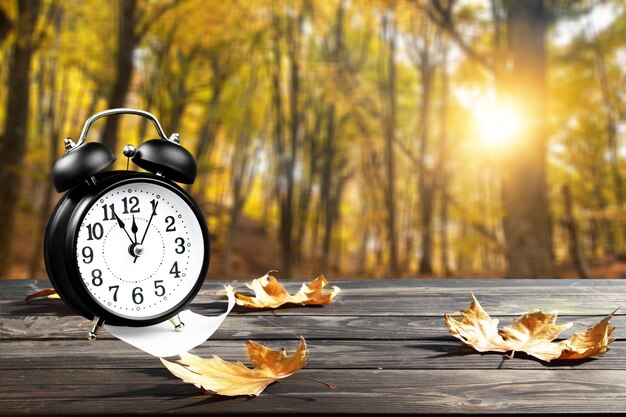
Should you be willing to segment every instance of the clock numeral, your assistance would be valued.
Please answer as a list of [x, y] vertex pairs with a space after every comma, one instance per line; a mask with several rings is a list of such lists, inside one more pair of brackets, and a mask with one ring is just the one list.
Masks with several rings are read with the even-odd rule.
[[92, 262], [93, 260], [93, 251], [91, 247], [87, 246], [82, 249], [82, 256], [84, 257], [83, 262], [86, 264], [88, 264]]
[[167, 225], [166, 232], [169, 232], [176, 231], [176, 227], [174, 226], [175, 220], [173, 216], [168, 216], [165, 218], [165, 222], [169, 225]]
[[142, 292], [144, 290], [140, 287], [137, 287], [133, 289], [132, 295], [133, 301], [135, 304], [139, 304], [143, 303], [144, 299]]
[[113, 301], [116, 302], [117, 302], [117, 296], [119, 288], [119, 285], [114, 285], [116, 286], [109, 286], [109, 291], [113, 290]]
[[153, 212], [155, 216], [157, 213], [156, 214], [156, 209], [158, 204], [155, 199], [154, 199], [150, 201], [152, 208], [152, 214]]
[[94, 237], [97, 241], [103, 237], [103, 227], [101, 223], [95, 222], [97, 223], [87, 225], [88, 235], [88, 239], [86, 240], [94, 240]]
[[[121, 199], [124, 205], [124, 209], [123, 213], [125, 214], [132, 213], [138, 213], [141, 211], [138, 207], [139, 203], [139, 199], [134, 196], [129, 198], [125, 197]], [[129, 205], [131, 205], [130, 210], [128, 208]]]
[[103, 281], [102, 276], [102, 271], [98, 269], [94, 269], [92, 272], [92, 283], [94, 286], [98, 286], [102, 285]]
[[180, 278], [180, 270], [179, 272], [177, 261], [175, 261], [169, 273], [174, 275], [174, 278]]
[[185, 245], [184, 247], [185, 240], [181, 237], [179, 237], [175, 239], [177, 246], [175, 250], [175, 251], [177, 254], [181, 254], [185, 252]]
[[[107, 206], [106, 204], [102, 206], [103, 212], [103, 221], [114, 220], [115, 220], [115, 215], [114, 204], [110, 204]], [[111, 212], [111, 216], [109, 219], [109, 208]]]
[[157, 280], [154, 282], [155, 286], [155, 295], [156, 295], [160, 297], [164, 295], [165, 293], [165, 289], [163, 285], [159, 285], [164, 281], [160, 280]]

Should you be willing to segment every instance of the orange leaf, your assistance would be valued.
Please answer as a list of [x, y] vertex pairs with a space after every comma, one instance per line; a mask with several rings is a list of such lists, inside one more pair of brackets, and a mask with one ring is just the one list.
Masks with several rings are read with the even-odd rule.
[[468, 309], [461, 312], [460, 321], [448, 315], [444, 315], [445, 322], [452, 335], [480, 352], [494, 351], [501, 352], [524, 352], [539, 359], [546, 361], [557, 359], [579, 359], [601, 355], [609, 350], [608, 346], [614, 339], [608, 339], [614, 328], [609, 322], [614, 313], [609, 314], [605, 319], [585, 331], [577, 333], [568, 339], [560, 342], [552, 342], [561, 333], [571, 327], [573, 323], [556, 324], [557, 312], [547, 313], [536, 310], [529, 312], [514, 320], [513, 324], [498, 330], [498, 319], [492, 319], [485, 311], [473, 295], [473, 300]]
[[251, 341], [247, 342], [248, 353], [254, 368], [249, 368], [240, 362], [227, 362], [216, 356], [206, 359], [187, 353], [180, 355], [181, 359], [174, 362], [161, 358], [162, 362], [171, 373], [186, 382], [193, 384], [209, 393], [227, 396], [236, 396], [241, 395], [258, 396], [269, 384], [289, 376], [303, 368], [308, 362], [308, 350], [305, 340], [301, 336], [299, 345], [293, 355], [287, 356], [284, 349], [278, 350], [273, 350]]
[[315, 305], [330, 304], [335, 296], [340, 292], [340, 288], [334, 286], [331, 292], [323, 292], [323, 288], [329, 283], [323, 275], [318, 276], [315, 280], [308, 284], [303, 284], [299, 291], [293, 295], [290, 295], [274, 276], [267, 274], [262, 277], [256, 279], [245, 285], [254, 291], [255, 297], [244, 295], [239, 293], [235, 293], [236, 301], [238, 305], [254, 308], [276, 308], [288, 303], [303, 305]]
[[585, 358], [593, 356], [599, 356], [605, 353], [609, 350], [608, 345], [616, 339], [610, 339], [609, 337], [613, 332], [615, 328], [610, 322], [610, 320], [616, 311], [614, 311], [602, 320], [584, 331], [576, 333], [564, 342], [565, 347], [559, 359], [568, 360], [572, 360]]
[[51, 288], [46, 288], [33, 292], [29, 294], [25, 297], [24, 302], [27, 303], [31, 300], [37, 298], [44, 297], [48, 296], [47, 297], [51, 299], [58, 299], [60, 298], [55, 289]]

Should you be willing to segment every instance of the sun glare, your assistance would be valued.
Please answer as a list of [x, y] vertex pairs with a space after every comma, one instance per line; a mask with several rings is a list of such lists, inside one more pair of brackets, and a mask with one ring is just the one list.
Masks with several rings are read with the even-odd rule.
[[475, 124], [475, 133], [479, 141], [485, 146], [489, 148], [502, 148], [511, 145], [518, 135], [522, 126], [522, 121], [517, 110], [511, 103], [499, 101], [492, 96], [488, 96], [483, 99], [479, 100], [474, 107], [473, 113]]

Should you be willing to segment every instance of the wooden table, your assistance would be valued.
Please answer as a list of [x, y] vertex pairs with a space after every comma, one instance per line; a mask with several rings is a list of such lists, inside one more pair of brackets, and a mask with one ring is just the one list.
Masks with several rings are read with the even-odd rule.
[[[235, 309], [211, 339], [193, 352], [206, 358], [216, 354], [225, 359], [247, 361], [244, 342], [249, 339], [277, 348], [295, 349], [298, 335], [304, 335], [310, 348], [310, 365], [295, 376], [315, 378], [337, 385], [334, 390], [306, 379], [289, 378], [269, 386], [259, 398], [207, 396], [190, 384], [183, 383], [164, 369], [158, 360], [104, 333], [96, 343], [85, 340], [90, 322], [73, 314], [60, 300], [40, 299], [24, 305], [24, 295], [50, 285], [47, 281], [0, 279], [0, 414], [72, 414], [157, 413], [213, 415], [223, 413], [296, 413], [349, 414], [388, 413], [514, 413], [583, 412], [626, 413], [626, 320], [620, 311], [614, 319], [617, 339], [604, 357], [575, 363], [545, 364], [528, 358], [503, 359], [501, 354], [477, 354], [449, 334], [441, 315], [467, 308], [472, 290], [487, 311], [505, 323], [521, 313], [534, 308], [560, 311], [560, 321], [576, 321], [572, 331], [588, 326], [626, 302], [626, 281], [612, 280], [381, 280], [330, 282], [343, 288], [337, 301], [330, 306], [257, 311]], [[204, 314], [216, 314], [225, 308], [224, 300], [207, 294], [196, 297], [191, 309]], [[202, 290], [208, 294], [221, 288], [220, 282], [207, 282]], [[287, 286], [294, 291], [300, 284], [295, 282]]]

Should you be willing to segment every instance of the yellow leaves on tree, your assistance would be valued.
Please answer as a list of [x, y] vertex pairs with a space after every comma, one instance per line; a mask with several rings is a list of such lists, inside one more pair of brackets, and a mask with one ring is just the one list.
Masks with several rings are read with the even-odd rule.
[[543, 361], [580, 359], [601, 355], [609, 350], [608, 346], [614, 339], [609, 338], [615, 327], [609, 322], [615, 311], [587, 330], [575, 334], [566, 340], [558, 342], [552, 342], [562, 332], [570, 328], [574, 323], [556, 324], [557, 313], [546, 313], [536, 310], [525, 314], [514, 320], [513, 324], [498, 330], [498, 319], [492, 319], [483, 309], [476, 298], [472, 294], [473, 300], [468, 309], [461, 312], [460, 321], [448, 315], [444, 316], [446, 324], [452, 335], [480, 352], [494, 351], [499, 352], [524, 352]]
[[274, 276], [267, 274], [262, 277], [254, 280], [246, 285], [250, 290], [254, 291], [255, 297], [249, 296], [239, 293], [235, 293], [237, 305], [254, 308], [276, 308], [288, 303], [302, 305], [317, 305], [330, 304], [335, 296], [340, 292], [340, 288], [334, 286], [330, 292], [324, 292], [323, 288], [329, 283], [322, 274], [308, 284], [303, 284], [298, 292], [291, 296]]
[[301, 337], [299, 345], [293, 355], [287, 356], [284, 349], [278, 350], [273, 350], [252, 341], [247, 342], [248, 353], [254, 368], [250, 369], [240, 362], [227, 362], [215, 355], [210, 359], [204, 359], [188, 353], [181, 354], [181, 359], [173, 362], [161, 358], [162, 362], [170, 372], [185, 382], [192, 383], [210, 393], [218, 394], [226, 396], [236, 396], [241, 395], [258, 396], [269, 384], [289, 376], [303, 368], [308, 362], [308, 350], [305, 340]]

